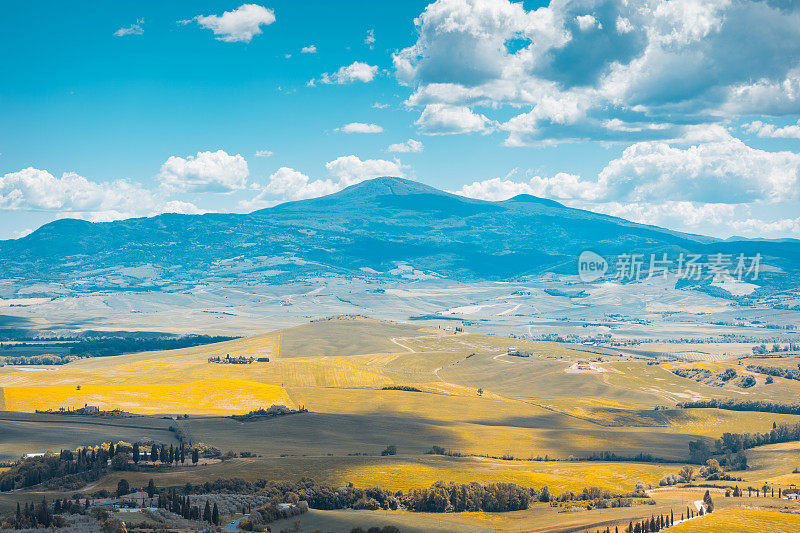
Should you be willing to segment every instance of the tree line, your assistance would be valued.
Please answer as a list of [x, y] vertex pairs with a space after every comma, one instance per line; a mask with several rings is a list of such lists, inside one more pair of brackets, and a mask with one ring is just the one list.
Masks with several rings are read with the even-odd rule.
[[80, 448], [74, 451], [64, 449], [57, 454], [49, 453], [39, 457], [24, 458], [0, 474], [0, 491], [7, 491], [34, 486], [45, 483], [51, 488], [77, 488], [86, 482], [98, 480], [108, 469], [117, 470], [128, 470], [136, 467], [140, 462], [148, 460], [166, 465], [184, 464], [189, 459], [195, 465], [199, 460], [199, 450], [195, 448], [187, 450], [182, 443], [179, 447], [154, 444], [150, 447], [142, 447], [137, 443], [132, 445], [122, 442], [114, 444]]
[[763, 400], [714, 399], [707, 399], [681, 403], [677, 406], [685, 409], [692, 408], [714, 408], [727, 410], [765, 412], [783, 414], [800, 414], [800, 404], [791, 404], [779, 403]]

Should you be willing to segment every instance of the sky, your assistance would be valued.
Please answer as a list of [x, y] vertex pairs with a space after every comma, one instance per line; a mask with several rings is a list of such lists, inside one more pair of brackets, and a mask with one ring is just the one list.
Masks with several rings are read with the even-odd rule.
[[592, 0], [512, 3], [505, 0], [454, 0], [389, 2], [276, 0], [251, 4], [223, 1], [48, 2], [34, 0], [4, 4], [0, 21], [0, 239], [18, 238], [51, 221], [66, 217], [103, 221], [162, 213], [249, 212], [287, 201], [324, 195], [375, 176], [400, 176], [472, 198], [502, 200], [523, 193], [554, 199], [566, 205], [689, 232], [723, 237], [800, 238], [800, 3], [784, 0]]

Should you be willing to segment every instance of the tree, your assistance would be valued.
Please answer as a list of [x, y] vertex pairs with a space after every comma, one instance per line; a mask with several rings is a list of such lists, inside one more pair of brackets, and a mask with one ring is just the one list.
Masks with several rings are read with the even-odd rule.
[[180, 461], [182, 464], [185, 463], [185, 448], [183, 443], [181, 443], [180, 452]]
[[118, 483], [117, 489], [116, 493], [118, 497], [129, 494], [130, 492], [130, 488], [129, 484], [127, 480], [123, 478]]
[[541, 490], [539, 494], [539, 501], [542, 502], [550, 502], [552, 498], [551, 495], [549, 488], [545, 485]]
[[712, 499], [710, 495], [710, 491], [708, 490], [707, 489], [703, 498], [707, 512], [713, 512], [714, 508], [714, 504]]
[[115, 448], [112, 442], [109, 445], [109, 449], [108, 451], [109, 457], [113, 457], [115, 453]]
[[692, 479], [694, 473], [694, 469], [691, 466], [687, 465], [680, 470], [679, 475], [685, 482], [690, 482]]
[[192, 450], [192, 462], [193, 464], [197, 464], [199, 460], [199, 453], [197, 449], [196, 448]]
[[397, 447], [394, 445], [388, 445], [381, 453], [382, 456], [396, 455], [397, 453]]
[[158, 460], [159, 456], [158, 448], [156, 444], [153, 444], [151, 449], [150, 458], [151, 462], [155, 462]]
[[207, 499], [203, 513], [203, 520], [210, 523], [212, 520], [212, 512], [210, 504], [208, 500]]
[[140, 459], [140, 448], [138, 443], [134, 443], [133, 448], [133, 460], [135, 464], [139, 464], [138, 463]]
[[691, 441], [688, 443], [689, 451], [689, 457], [691, 462], [699, 464], [704, 464], [713, 455], [705, 440], [699, 439], [696, 441]]
[[156, 491], [156, 486], [155, 488], [154, 480], [151, 478], [148, 483], [148, 485], [146, 491], [147, 493], [149, 498], [153, 497]]
[[220, 517], [218, 507], [216, 502], [215, 502], [213, 507], [212, 514], [212, 523], [216, 525], [220, 525]]
[[482, 388], [480, 388], [477, 390], [477, 394], [480, 396], [482, 396], [483, 392], [484, 392]]
[[112, 469], [117, 470], [126, 470], [128, 469], [131, 457], [130, 454], [123, 451], [118, 451], [113, 457], [111, 461], [111, 465]]

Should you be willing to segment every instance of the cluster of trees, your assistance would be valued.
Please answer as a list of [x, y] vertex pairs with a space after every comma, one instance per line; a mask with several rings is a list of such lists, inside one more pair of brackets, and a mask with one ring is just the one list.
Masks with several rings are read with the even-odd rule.
[[69, 451], [63, 451], [59, 454], [47, 454], [43, 456], [26, 458], [0, 474], [0, 491], [7, 491], [34, 486], [48, 481], [55, 478], [64, 478], [70, 476], [86, 481], [91, 481], [99, 478], [110, 456], [107, 448], [91, 449], [84, 448], [75, 452]]
[[270, 502], [287, 502], [296, 505], [306, 501], [309, 508], [325, 510], [342, 509], [394, 510], [402, 508], [412, 511], [427, 512], [451, 512], [474, 511], [499, 512], [527, 509], [531, 501], [550, 502], [580, 501], [589, 508], [631, 507], [633, 497], [646, 498], [643, 485], [631, 494], [614, 494], [596, 487], [588, 487], [577, 493], [566, 491], [557, 497], [545, 486], [538, 490], [509, 483], [492, 483], [484, 484], [475, 482], [462, 484], [438, 482], [426, 489], [413, 489], [407, 492], [399, 491], [394, 492], [378, 487], [363, 489], [350, 485], [338, 488], [306, 478], [296, 482], [279, 482], [264, 480], [250, 482], [237, 478], [216, 480], [198, 485], [186, 484], [185, 491], [194, 494], [223, 493], [264, 495]]
[[138, 338], [122, 337], [112, 337], [83, 340], [76, 343], [70, 348], [70, 354], [79, 357], [103, 357], [147, 351], [168, 350], [197, 346], [231, 340], [238, 337], [198, 335], [188, 335], [177, 337]]
[[[761, 355], [769, 353], [777, 353], [783, 351], [800, 351], [800, 344], [791, 342], [784, 347], [783, 348], [780, 344], [774, 343], [770, 349], [763, 343], [759, 345], [752, 347], [752, 351], [754, 355]], [[789, 329], [795, 329], [793, 328], [786, 328]]]
[[[158, 493], [158, 501], [157, 506], [167, 510], [187, 519], [197, 521], [203, 521], [215, 525], [220, 525], [221, 523], [219, 508], [216, 502], [212, 505], [207, 499], [201, 511], [200, 505], [193, 505], [188, 495], [184, 496], [177, 493], [177, 490], [174, 488], [169, 491], [162, 491]], [[147, 491], [149, 495], [153, 495], [153, 481], [151, 480]]]
[[16, 512], [12, 515], [4, 517], [0, 520], [0, 528], [5, 529], [17, 529], [56, 528], [64, 527], [68, 525], [65, 519], [59, 515], [55, 515], [44, 498], [42, 502], [37, 505], [25, 503], [24, 508], [17, 503]]
[[283, 405], [273, 405], [266, 409], [261, 408], [256, 410], [253, 410], [243, 415], [232, 415], [229, 417], [240, 422], [262, 418], [272, 418], [286, 415], [309, 412], [302, 404], [296, 411]]
[[[75, 451], [63, 450], [58, 454], [48, 453], [42, 456], [25, 458], [0, 474], [0, 491], [6, 491], [38, 485], [43, 483], [62, 488], [77, 488], [84, 483], [98, 479], [109, 468], [116, 470], [128, 470], [143, 460], [149, 460], [166, 464], [184, 463], [187, 458], [187, 451], [182, 443], [179, 447], [152, 444], [150, 449], [142, 449], [138, 443], [132, 445], [122, 442], [115, 444], [81, 448]], [[195, 448], [189, 451], [192, 462], [197, 463], [199, 459], [199, 451]]]
[[528, 508], [531, 498], [531, 493], [530, 489], [511, 483], [496, 483], [482, 484], [474, 482], [466, 484], [436, 482], [430, 489], [413, 489], [401, 497], [401, 504], [409, 510], [421, 512], [452, 512], [475, 511], [496, 512], [522, 510]]
[[800, 404], [787, 404], [761, 400], [712, 399], [687, 402], [677, 405], [683, 408], [713, 408], [738, 411], [746, 411], [765, 412], [785, 414], [800, 414]]
[[800, 364], [798, 369], [791, 369], [762, 365], [747, 365], [747, 369], [751, 371], [767, 375], [769, 376], [782, 377], [786, 379], [796, 380], [800, 380]]
[[248, 357], [242, 356], [232, 357], [228, 354], [223, 358], [217, 356], [208, 358], [208, 363], [227, 364], [252, 364], [255, 360], [254, 356]]
[[674, 513], [671, 511], [669, 515], [658, 515], [660, 516], [651, 515], [650, 519], [644, 519], [635, 523], [631, 521], [626, 529], [626, 533], [646, 533], [657, 532], [670, 527], [674, 524]]
[[768, 444], [780, 443], [800, 440], [800, 423], [792, 424], [779, 424], [773, 423], [773, 429], [767, 433], [723, 433], [722, 438], [716, 441], [716, 446], [718, 453], [729, 453], [734, 454], [755, 447]]
[[239, 528], [246, 531], [266, 531], [265, 524], [278, 520], [291, 518], [306, 513], [309, 508], [307, 502], [302, 501], [297, 505], [287, 506], [279, 506], [277, 503], [273, 502], [250, 513], [248, 518], [239, 522]]
[[42, 354], [44, 355], [14, 356], [8, 356], [0, 357], [0, 366], [7, 365], [15, 365], [19, 366], [32, 365], [61, 365], [78, 359], [77, 357], [68, 355]]
[[380, 390], [395, 390], [411, 392], [423, 392], [417, 388], [412, 386], [400, 385], [393, 385], [391, 386], [385, 386]]

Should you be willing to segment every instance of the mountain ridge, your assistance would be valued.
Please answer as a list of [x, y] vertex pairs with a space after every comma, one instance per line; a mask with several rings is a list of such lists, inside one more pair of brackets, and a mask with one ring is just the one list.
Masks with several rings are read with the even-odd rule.
[[78, 290], [100, 286], [115, 286], [123, 272], [147, 265], [155, 274], [139, 281], [126, 278], [126, 286], [157, 287], [203, 283], [212, 279], [259, 280], [278, 283], [304, 276], [366, 276], [365, 272], [389, 272], [402, 263], [428, 275], [457, 279], [516, 279], [545, 272], [574, 273], [576, 257], [589, 248], [609, 257], [625, 253], [665, 253], [726, 251], [765, 249], [782, 271], [793, 271], [800, 257], [800, 242], [726, 241], [632, 222], [616, 217], [568, 207], [551, 200], [525, 195], [498, 202], [467, 198], [404, 178], [378, 178], [353, 185], [328, 196], [284, 203], [247, 214], [210, 213], [202, 215], [165, 214], [96, 224], [68, 218], [52, 222], [21, 239], [0, 242], [0, 251], [6, 259], [0, 262], [0, 278], [66, 283]]

